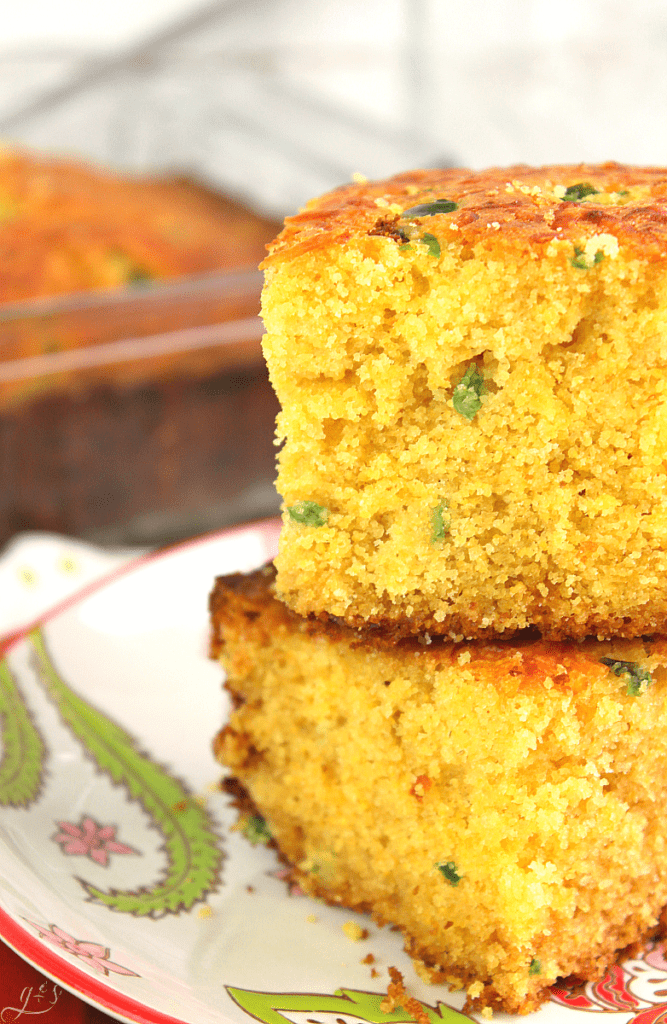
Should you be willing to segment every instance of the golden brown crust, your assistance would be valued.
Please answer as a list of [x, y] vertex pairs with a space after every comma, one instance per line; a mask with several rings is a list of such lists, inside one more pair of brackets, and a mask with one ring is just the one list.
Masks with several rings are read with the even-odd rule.
[[[667, 614], [658, 614], [649, 606], [642, 612], [635, 612], [632, 617], [603, 615], [591, 613], [584, 623], [564, 613], [558, 619], [551, 609], [545, 608], [542, 615], [539, 609], [531, 609], [529, 615], [534, 628], [543, 638], [554, 642], [583, 640], [590, 636], [605, 639], [619, 638], [630, 639], [640, 636], [667, 635]], [[504, 631], [500, 626], [481, 626], [476, 616], [450, 615], [444, 623], [435, 619], [430, 612], [422, 614], [415, 610], [409, 619], [377, 616], [367, 619], [348, 612], [345, 622], [352, 629], [376, 628], [382, 637], [396, 642], [414, 635], [427, 633], [440, 634], [446, 629], [445, 639], [456, 638], [474, 639], [485, 642], [521, 639], [528, 630], [517, 632], [511, 628]], [[326, 613], [320, 613], [322, 624], [330, 620]]]
[[[278, 631], [306, 633], [311, 636], [325, 636], [332, 643], [341, 641], [368, 651], [397, 648], [406, 652], [417, 652], [442, 664], [456, 664], [462, 650], [470, 650], [476, 664], [484, 663], [482, 672], [509, 696], [519, 688], [525, 691], [542, 685], [548, 677], [555, 687], [579, 691], [608, 671], [599, 661], [599, 652], [566, 640], [553, 640], [533, 630], [512, 637], [494, 638], [454, 643], [447, 637], [423, 633], [418, 636], [409, 631], [405, 623], [392, 623], [386, 628], [367, 626], [354, 628], [341, 621], [329, 618], [301, 617], [284, 605], [275, 595], [275, 567], [270, 563], [248, 574], [237, 573], [217, 578], [209, 600], [212, 627], [211, 656], [217, 658], [224, 646], [225, 633], [237, 641], [240, 635], [249, 644], [264, 646]], [[667, 655], [667, 639], [662, 635], [642, 641], [657, 657]]]
[[[331, 638], [342, 637], [353, 638], [356, 631], [329, 616], [319, 620], [314, 616], [301, 617], [276, 598], [275, 591], [276, 570], [272, 562], [248, 574], [238, 573], [216, 578], [209, 600], [212, 628], [210, 647], [211, 657], [217, 658], [224, 645], [224, 630], [229, 629], [233, 633], [246, 632], [253, 627], [268, 635], [280, 627], [312, 634], [325, 634]], [[392, 645], [396, 642], [392, 633], [383, 634], [382, 630], [371, 627], [358, 632], [364, 634], [364, 641], [381, 646]]]
[[56, 159], [28, 151], [0, 148], [0, 301], [9, 302], [127, 284], [146, 279], [158, 280], [212, 270], [257, 265], [278, 225], [195, 182], [180, 178], [166, 179], [124, 176], [73, 160]]
[[[455, 201], [459, 208], [452, 213], [423, 218], [441, 233], [454, 225], [457, 237], [472, 244], [492, 235], [501, 236], [504, 246], [540, 248], [558, 237], [575, 241], [592, 234], [611, 233], [638, 255], [653, 261], [667, 256], [667, 168], [634, 166], [611, 162], [600, 164], [550, 165], [534, 168], [522, 164], [476, 172], [466, 169], [416, 170], [381, 181], [344, 186], [309, 203], [301, 212], [285, 221], [285, 228], [272, 245], [263, 266], [292, 259], [301, 254], [364, 234], [384, 234], [396, 237], [401, 216], [390, 208], [394, 203], [403, 210], [441, 198]], [[593, 195], [584, 202], [566, 202], [551, 193], [554, 187], [567, 186], [588, 182], [600, 192], [622, 194], [632, 187], [641, 193], [618, 204], [597, 204]]]
[[210, 642], [210, 654], [212, 658], [217, 658], [224, 646], [223, 625], [228, 624], [237, 630], [239, 626], [252, 622], [270, 609], [280, 618], [287, 617], [290, 613], [275, 601], [273, 594], [273, 588], [276, 572], [271, 563], [248, 574], [236, 573], [216, 578], [214, 587], [209, 597], [209, 609], [212, 628]]

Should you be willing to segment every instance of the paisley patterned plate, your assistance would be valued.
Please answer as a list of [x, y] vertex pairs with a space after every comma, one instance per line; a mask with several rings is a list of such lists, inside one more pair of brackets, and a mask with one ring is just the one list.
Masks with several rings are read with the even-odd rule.
[[[58, 608], [12, 644], [0, 668], [0, 938], [58, 984], [121, 1020], [149, 1024], [247, 1024], [251, 1018], [270, 1024], [398, 1024], [414, 1019], [400, 1007], [388, 1014], [382, 1011], [391, 966], [402, 971], [410, 994], [421, 1003], [423, 1021], [465, 1024], [464, 995], [421, 983], [413, 971], [398, 934], [351, 913], [313, 902], [289, 885], [271, 849], [250, 843], [231, 828], [236, 816], [217, 786], [221, 772], [211, 753], [211, 741], [228, 711], [219, 667], [207, 658], [207, 596], [216, 575], [256, 567], [274, 554], [278, 526], [272, 521], [209, 536], [135, 562]], [[658, 945], [639, 958], [612, 969], [603, 981], [577, 990], [553, 989], [552, 1000], [530, 1019], [539, 1024], [565, 1024], [584, 1013], [615, 1013], [620, 1024], [667, 1024], [667, 964]], [[45, 1012], [25, 1004], [21, 1015]]]

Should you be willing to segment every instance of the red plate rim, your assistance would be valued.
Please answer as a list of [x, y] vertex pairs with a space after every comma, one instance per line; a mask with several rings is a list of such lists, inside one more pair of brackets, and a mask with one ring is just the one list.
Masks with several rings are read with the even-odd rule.
[[35, 937], [31, 935], [6, 912], [0, 907], [0, 939], [16, 953], [37, 970], [43, 973], [75, 995], [103, 1010], [115, 1014], [119, 1014], [136, 1024], [187, 1024], [180, 1018], [176, 1018], [148, 1006], [111, 988], [96, 978], [90, 976], [76, 966], [69, 963]]

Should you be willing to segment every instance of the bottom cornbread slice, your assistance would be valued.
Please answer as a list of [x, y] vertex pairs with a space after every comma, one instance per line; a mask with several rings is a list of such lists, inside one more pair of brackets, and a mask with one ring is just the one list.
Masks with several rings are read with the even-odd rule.
[[224, 666], [235, 709], [214, 743], [217, 756], [242, 784], [302, 886], [310, 893], [399, 925], [421, 976], [466, 986], [475, 1004], [524, 1013], [537, 1007], [558, 977], [597, 978], [621, 950], [658, 932], [667, 897], [666, 799], [667, 795], [667, 640], [566, 643], [540, 641], [446, 643], [427, 636], [390, 645], [378, 633], [307, 621], [288, 611], [273, 595], [273, 569], [268, 567], [251, 575], [219, 578], [211, 597], [213, 652]]

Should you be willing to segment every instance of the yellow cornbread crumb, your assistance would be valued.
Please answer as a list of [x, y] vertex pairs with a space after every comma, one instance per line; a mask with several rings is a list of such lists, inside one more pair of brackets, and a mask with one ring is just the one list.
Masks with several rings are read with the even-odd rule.
[[208, 918], [213, 916], [213, 912], [211, 906], [203, 906], [198, 909], [198, 917], [202, 919]]
[[363, 928], [357, 923], [351, 920], [342, 925], [342, 930], [349, 939], [356, 942], [367, 938], [369, 933], [367, 929]]
[[[426, 647], [415, 639], [388, 646], [377, 634], [297, 618], [272, 596], [273, 572], [219, 579], [211, 601], [215, 640], [236, 709], [215, 742], [216, 754], [243, 785], [305, 891], [352, 910], [371, 909], [376, 919], [400, 925], [410, 957], [425, 965], [422, 978], [484, 988], [475, 1002], [524, 1013], [544, 1000], [557, 977], [592, 977], [624, 947], [649, 935], [667, 902], [667, 847], [664, 841], [664, 807], [667, 800], [667, 640], [479, 642], [465, 646], [470, 658], [461, 666], [459, 647], [439, 637]], [[357, 935], [359, 926], [350, 920], [344, 931]]]
[[318, 918], [315, 914], [309, 914], [305, 920], [309, 923], [317, 923], [319, 919]]
[[[278, 594], [298, 614], [337, 615], [353, 627], [376, 623], [403, 633], [431, 632], [479, 638], [533, 626], [552, 638], [667, 633], [667, 292], [667, 171], [608, 165], [480, 172], [424, 171], [348, 187], [310, 203], [305, 213], [290, 219], [265, 265], [264, 350], [281, 407], [278, 487], [285, 507], [278, 566]], [[289, 511], [304, 503], [321, 513], [297, 520]]]

